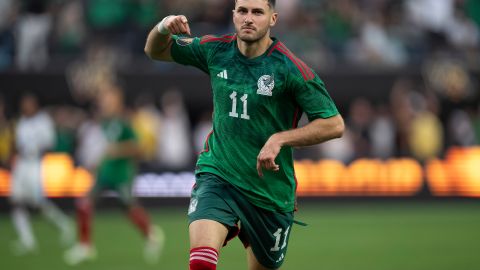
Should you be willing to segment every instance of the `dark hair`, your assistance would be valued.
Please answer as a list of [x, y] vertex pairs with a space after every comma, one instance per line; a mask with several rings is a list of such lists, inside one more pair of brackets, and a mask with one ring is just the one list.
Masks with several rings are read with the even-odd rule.
[[[271, 8], [275, 8], [276, 0], [267, 0], [269, 5], [270, 5]], [[234, 1], [237, 2], [237, 0]]]

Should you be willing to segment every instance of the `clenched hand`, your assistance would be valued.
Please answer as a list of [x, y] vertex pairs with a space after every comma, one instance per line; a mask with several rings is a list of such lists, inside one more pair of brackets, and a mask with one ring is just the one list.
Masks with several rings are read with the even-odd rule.
[[171, 34], [184, 34], [191, 35], [190, 29], [187, 18], [183, 15], [179, 15], [175, 16], [173, 15], [166, 18], [164, 23], [164, 27], [168, 29]]
[[274, 171], [279, 171], [279, 165], [275, 163], [275, 159], [279, 153], [282, 145], [276, 140], [272, 135], [267, 141], [260, 151], [259, 155], [257, 157], [257, 164], [256, 166], [259, 177], [263, 177], [263, 168]]

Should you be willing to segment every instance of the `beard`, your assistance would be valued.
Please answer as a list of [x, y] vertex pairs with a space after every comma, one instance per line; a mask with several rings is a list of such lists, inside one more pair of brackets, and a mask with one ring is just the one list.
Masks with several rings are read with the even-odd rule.
[[257, 42], [266, 36], [268, 32], [269, 28], [265, 28], [265, 29], [259, 31], [258, 28], [256, 30], [249, 34], [242, 33], [242, 29], [240, 28], [241, 29], [237, 29], [237, 35], [240, 40], [247, 43], [253, 43]]

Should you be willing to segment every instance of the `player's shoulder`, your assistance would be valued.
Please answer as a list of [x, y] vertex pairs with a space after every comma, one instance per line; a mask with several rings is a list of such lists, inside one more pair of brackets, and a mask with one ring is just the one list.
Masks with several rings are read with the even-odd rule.
[[209, 44], [207, 45], [218, 44], [230, 44], [236, 39], [236, 35], [234, 34], [226, 34], [224, 35], [207, 35], [200, 37], [200, 42], [199, 40], [200, 45]]
[[315, 78], [315, 74], [309, 66], [288, 49], [286, 45], [280, 41], [276, 41], [276, 44], [267, 52], [270, 57], [278, 58], [289, 70], [289, 72], [295, 76], [301, 77], [304, 81], [308, 81]]

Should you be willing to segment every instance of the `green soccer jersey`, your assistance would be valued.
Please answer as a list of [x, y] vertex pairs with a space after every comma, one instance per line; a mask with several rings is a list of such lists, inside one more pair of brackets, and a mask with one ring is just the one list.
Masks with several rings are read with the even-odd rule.
[[294, 173], [292, 147], [283, 147], [275, 161], [280, 167], [280, 171], [276, 172], [264, 170], [264, 178], [259, 177], [256, 168], [257, 156], [268, 138], [275, 133], [295, 128], [302, 113], [306, 113], [310, 121], [319, 118], [328, 118], [338, 114], [336, 107], [326, 90], [323, 82], [313, 71], [287, 49], [284, 44], [275, 39], [268, 50], [261, 56], [251, 59], [246, 58], [238, 49], [235, 35], [205, 36], [191, 40], [172, 36], [175, 40], [170, 51], [174, 61], [181, 64], [195, 66], [210, 75], [213, 94], [213, 129], [206, 141], [204, 150], [198, 158], [196, 173], [209, 172], [220, 176], [240, 190], [252, 203], [262, 208], [275, 211], [287, 212], [294, 211], [296, 182]]
[[[97, 181], [101, 184], [111, 188], [115, 188], [115, 185], [124, 183], [132, 180], [136, 172], [136, 164], [133, 158], [125, 158], [127, 157], [117, 158], [107, 157], [98, 165], [97, 176]], [[129, 123], [119, 118], [115, 118], [111, 119], [102, 120], [101, 127], [108, 144], [112, 144], [136, 140], [135, 134]]]

